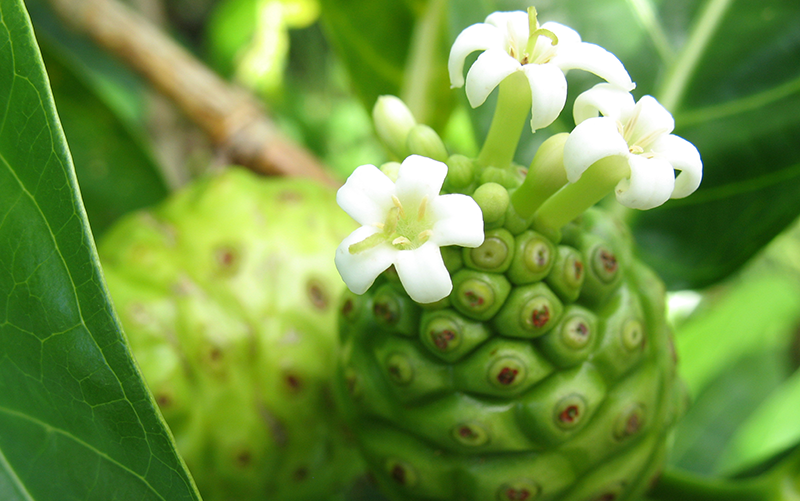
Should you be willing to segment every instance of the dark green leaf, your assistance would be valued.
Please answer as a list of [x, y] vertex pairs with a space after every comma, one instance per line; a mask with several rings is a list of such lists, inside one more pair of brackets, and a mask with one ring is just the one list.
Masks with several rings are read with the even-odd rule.
[[[800, 80], [800, 2], [734, 0], [729, 2], [707, 1], [700, 4], [684, 48], [666, 67], [655, 95], [675, 111], [676, 133], [697, 145], [704, 161], [704, 182], [696, 193], [685, 200], [669, 202], [662, 208], [641, 214], [635, 221], [635, 230], [645, 259], [655, 266], [671, 287], [702, 287], [724, 278], [750, 258], [800, 214]], [[694, 35], [708, 33], [708, 40]]]
[[337, 50], [337, 55], [342, 59], [350, 74], [351, 83], [367, 109], [371, 109], [378, 96], [385, 94], [399, 95], [403, 83], [405, 66], [414, 26], [414, 15], [404, 2], [393, 0], [377, 0], [368, 2], [352, 0], [322, 0], [322, 20], [329, 38]]
[[798, 425], [798, 415], [800, 415], [800, 371], [795, 374], [774, 391], [753, 413], [747, 421], [741, 425], [727, 447], [717, 470], [724, 474], [729, 474], [760, 463], [800, 442], [800, 429]]
[[449, 29], [449, 2], [445, 0], [410, 0], [406, 2], [387, 0], [364, 2], [349, 0], [322, 0], [322, 20], [330, 39], [348, 70], [352, 86], [366, 108], [370, 110], [379, 96], [387, 94], [401, 97], [406, 102], [418, 121], [441, 131], [446, 124], [455, 102], [455, 94], [450, 90], [447, 72], [447, 61], [451, 40]]
[[0, 0], [0, 163], [0, 500], [196, 500], [200, 498], [134, 365], [106, 294], [69, 156], [29, 20], [20, 0]]

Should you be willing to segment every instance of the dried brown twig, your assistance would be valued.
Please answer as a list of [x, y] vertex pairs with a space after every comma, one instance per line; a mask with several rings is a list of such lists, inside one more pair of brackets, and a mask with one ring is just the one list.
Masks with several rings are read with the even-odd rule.
[[230, 160], [260, 173], [311, 177], [329, 184], [337, 184], [313, 155], [281, 134], [266, 114], [259, 101], [247, 91], [225, 81], [146, 19], [117, 0], [48, 0], [66, 24], [91, 37], [95, 42], [119, 57], [144, 76], [157, 88], [174, 102], [195, 123], [208, 134], [212, 142], [223, 151]]

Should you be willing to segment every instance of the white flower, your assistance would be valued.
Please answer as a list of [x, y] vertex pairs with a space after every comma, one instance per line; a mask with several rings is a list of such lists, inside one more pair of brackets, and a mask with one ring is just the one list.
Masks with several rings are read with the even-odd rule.
[[446, 164], [422, 156], [411, 155], [401, 163], [395, 183], [374, 165], [365, 165], [357, 168], [337, 193], [337, 203], [361, 225], [342, 242], [336, 252], [335, 261], [338, 271], [351, 291], [357, 294], [366, 292], [380, 273], [394, 264], [402, 284], [411, 298], [420, 303], [435, 302], [449, 295], [452, 289], [452, 282], [438, 247], [450, 245], [478, 247], [484, 240], [482, 213], [477, 203], [469, 196], [458, 194], [439, 195], [447, 170]]
[[472, 25], [463, 30], [455, 40], [449, 56], [449, 71], [452, 88], [464, 86], [463, 69], [466, 57], [475, 50], [483, 50], [468, 72], [466, 79], [466, 92], [470, 105], [474, 108], [482, 104], [498, 84], [515, 71], [523, 71], [529, 83], [532, 94], [532, 111], [531, 126], [533, 131], [547, 126], [557, 118], [564, 106], [567, 93], [566, 72], [571, 69], [580, 69], [594, 73], [609, 82], [627, 90], [632, 90], [634, 85], [623, 65], [613, 54], [594, 44], [582, 42], [579, 33], [559, 23], [549, 22], [539, 26], [534, 9], [530, 9], [530, 14], [522, 11], [498, 12], [489, 15], [484, 22]]
[[[662, 204], [670, 198], [683, 198], [695, 191], [701, 182], [702, 174], [702, 163], [698, 150], [689, 142], [671, 133], [674, 128], [674, 120], [671, 114], [651, 96], [644, 96], [636, 104], [631, 94], [607, 84], [599, 84], [578, 96], [574, 105], [573, 114], [577, 125], [565, 143], [564, 152], [564, 165], [570, 183], [575, 183], [591, 165], [602, 159], [616, 157], [630, 168], [630, 175], [617, 184], [615, 192], [618, 201], [629, 208], [648, 209]], [[675, 170], [680, 172], [676, 177]]]

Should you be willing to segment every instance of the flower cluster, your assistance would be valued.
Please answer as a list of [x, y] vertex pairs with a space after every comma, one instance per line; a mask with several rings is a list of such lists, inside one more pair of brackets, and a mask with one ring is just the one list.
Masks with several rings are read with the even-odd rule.
[[[524, 12], [494, 12], [482, 22], [468, 27], [457, 36], [451, 50], [448, 65], [451, 88], [465, 87], [467, 99], [472, 108], [482, 105], [495, 88], [500, 87], [493, 121], [475, 165], [480, 169], [494, 168], [494, 172], [509, 168], [530, 109], [530, 129], [535, 132], [553, 123], [563, 111], [567, 95], [566, 73], [574, 68], [590, 72], [605, 80], [579, 95], [573, 104], [574, 131], [549, 137], [541, 146], [528, 171], [526, 180], [511, 195], [510, 202], [519, 217], [532, 219], [541, 227], [556, 231], [613, 190], [620, 204], [634, 209], [651, 209], [673, 198], [686, 197], [697, 189], [702, 179], [702, 162], [695, 146], [672, 133], [675, 125], [672, 115], [652, 96], [643, 96], [637, 103], [631, 93], [635, 86], [619, 58], [596, 44], [584, 42], [576, 31], [556, 22], [539, 23], [535, 8]], [[382, 170], [369, 164], [356, 169], [338, 193], [339, 205], [362, 226], [343, 241], [336, 253], [336, 266], [351, 291], [362, 295], [382, 272], [393, 265], [410, 298], [420, 303], [436, 302], [450, 294], [453, 284], [438, 248], [450, 245], [473, 247], [482, 245], [485, 215], [473, 197], [460, 194], [440, 194], [449, 167], [438, 160], [448, 158], [444, 145], [429, 126], [417, 125], [410, 111], [396, 98], [382, 98], [375, 109], [376, 128], [391, 152], [399, 156], [411, 153], [401, 164], [390, 164]], [[482, 50], [464, 78], [464, 67], [469, 54]]]

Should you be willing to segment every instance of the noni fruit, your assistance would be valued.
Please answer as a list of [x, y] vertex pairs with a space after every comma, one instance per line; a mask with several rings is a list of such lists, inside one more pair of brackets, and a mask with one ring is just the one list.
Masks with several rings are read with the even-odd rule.
[[108, 286], [136, 359], [205, 501], [249, 500], [296, 501], [328, 498], [360, 471], [363, 462], [345, 438], [335, 417], [330, 383], [335, 368], [337, 303], [341, 284], [330, 256], [341, 238], [354, 228], [351, 220], [336, 208], [334, 191], [307, 180], [262, 178], [236, 167], [195, 182], [154, 209], [135, 213], [118, 222], [100, 242], [99, 251]]
[[[453, 246], [441, 248], [453, 285], [451, 294], [437, 302], [422, 305], [410, 299], [393, 266], [382, 274], [363, 296], [347, 292], [339, 305], [342, 353], [336, 386], [343, 410], [382, 489], [394, 500], [503, 501], [603, 501], [636, 499], [660, 471], [667, 449], [667, 436], [682, 407], [684, 393], [676, 376], [675, 357], [665, 316], [665, 290], [657, 276], [633, 256], [632, 240], [624, 225], [599, 209], [592, 208], [557, 232], [538, 231], [534, 222], [517, 217], [507, 194], [520, 184], [503, 171], [497, 182], [474, 183], [467, 190], [481, 206], [486, 224], [484, 243], [474, 248]], [[453, 186], [459, 160], [469, 170], [467, 159], [451, 158], [447, 186]]]

